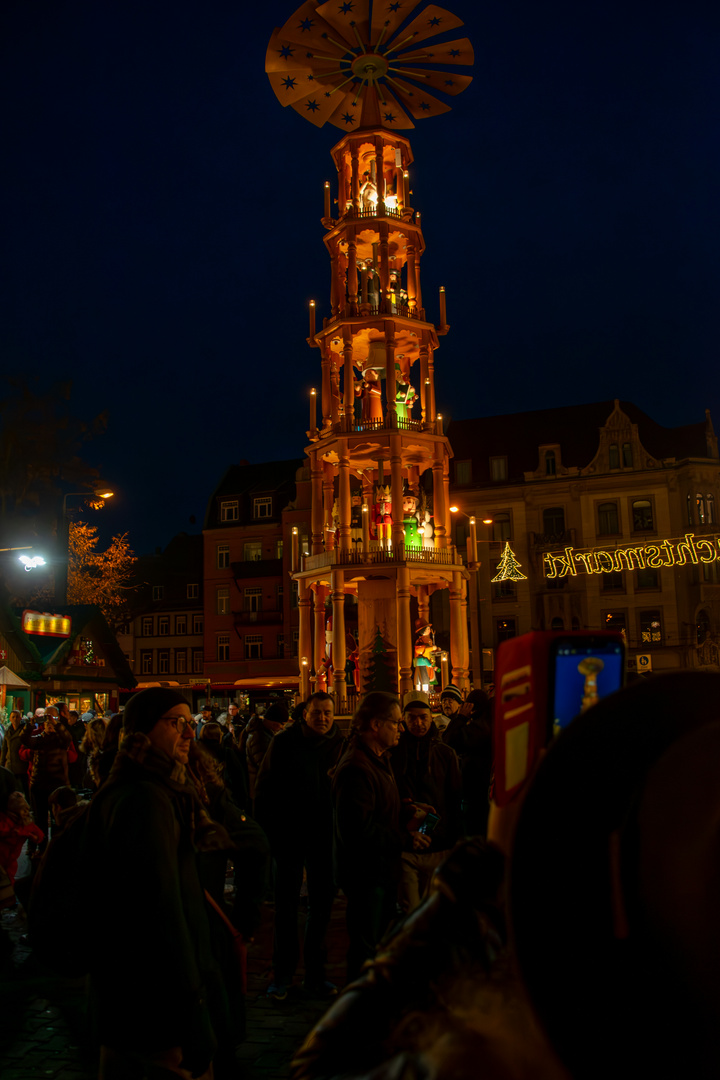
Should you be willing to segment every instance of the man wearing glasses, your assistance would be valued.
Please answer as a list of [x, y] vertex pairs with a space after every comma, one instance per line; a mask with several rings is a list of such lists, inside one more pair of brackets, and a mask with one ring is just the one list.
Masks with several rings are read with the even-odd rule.
[[401, 875], [401, 857], [403, 850], [421, 850], [429, 846], [430, 839], [417, 831], [426, 809], [402, 804], [387, 754], [398, 742], [402, 720], [400, 705], [396, 696], [382, 692], [372, 692], [364, 698], [353, 719], [351, 741], [334, 774], [333, 784], [339, 883], [347, 898], [347, 927], [349, 938], [347, 961], [348, 980], [355, 978], [365, 960], [373, 956], [377, 945], [397, 913], [397, 890]]

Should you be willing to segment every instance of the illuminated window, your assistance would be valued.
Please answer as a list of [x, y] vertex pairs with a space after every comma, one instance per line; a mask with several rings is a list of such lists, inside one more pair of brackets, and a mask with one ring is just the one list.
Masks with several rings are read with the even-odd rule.
[[556, 476], [556, 456], [554, 451], [545, 451], [545, 472], [547, 476]]
[[200, 647], [192, 650], [193, 668], [193, 674], [203, 674], [203, 651]]
[[272, 515], [272, 497], [259, 497], [253, 499], [253, 517], [257, 519], [260, 518], [270, 518]]
[[193, 615], [193, 634], [203, 634], [203, 615]]
[[152, 597], [153, 601], [158, 601], [163, 599], [164, 591], [164, 587], [159, 585], [155, 585], [152, 589]]
[[245, 637], [245, 656], [247, 660], [258, 659], [262, 659], [263, 651], [263, 639], [261, 635], [249, 635]]
[[565, 529], [564, 507], [552, 507], [543, 510], [543, 533], [552, 536], [558, 536], [564, 533]]
[[617, 444], [611, 444], [609, 448], [609, 469], [617, 469], [620, 467], [619, 450]]
[[216, 659], [219, 661], [229, 661], [230, 657], [230, 638], [229, 634], [224, 634], [222, 635], [217, 635], [216, 646]]
[[507, 640], [516, 636], [517, 632], [516, 625], [516, 621], [513, 617], [508, 619], [500, 619], [496, 620], [496, 635], [497, 643]]
[[160, 650], [158, 657], [158, 670], [159, 674], [169, 674], [169, 651], [165, 650]]
[[276, 541], [276, 559], [283, 559], [283, 547], [284, 547], [282, 538]]
[[178, 615], [176, 619], [175, 631], [176, 635], [185, 635], [187, 632], [187, 616], [183, 615]]
[[659, 589], [659, 570], [650, 568], [645, 568], [637, 570], [636, 585], [636, 589], [640, 590], [647, 589]]
[[623, 467], [630, 468], [633, 466], [633, 453], [631, 444], [626, 442], [622, 445]]
[[633, 531], [650, 531], [654, 529], [653, 509], [652, 504], [649, 500], [635, 500], [632, 504]]
[[187, 599], [197, 599], [199, 596], [199, 584], [187, 584]]
[[620, 632], [626, 630], [626, 614], [622, 611], [610, 611], [603, 614], [603, 629], [610, 631]]
[[142, 620], [142, 628], [141, 632], [142, 636], [153, 636], [153, 621], [152, 617], [144, 617]]
[[612, 572], [601, 574], [601, 588], [603, 592], [625, 592], [625, 587], [624, 576], [622, 572]]
[[469, 460], [455, 461], [455, 482], [459, 485], [469, 484], [472, 480], [472, 462]]
[[698, 522], [701, 524], [706, 524], [706, 515], [705, 500], [702, 494], [698, 493], [695, 498], [698, 518]]
[[158, 631], [159, 635], [163, 636], [167, 636], [169, 632], [170, 623], [169, 616], [161, 616], [158, 621]]
[[645, 611], [640, 613], [640, 635], [642, 644], [662, 644], [662, 634], [661, 615], [660, 611]]
[[614, 535], [619, 533], [619, 524], [617, 504], [614, 502], [607, 502], [598, 505], [598, 535]]
[[235, 500], [229, 500], [221, 501], [220, 506], [220, 521], [223, 522], [235, 521], [239, 519], [239, 502], [236, 498]]
[[259, 612], [262, 608], [262, 588], [246, 588], [244, 591], [244, 610], [248, 612]]
[[249, 541], [244, 543], [243, 548], [243, 557], [244, 561], [262, 561], [262, 541]]
[[711, 493], [706, 496], [706, 520], [709, 525], [715, 523], [714, 497]]
[[511, 518], [509, 513], [498, 513], [493, 515], [492, 534], [493, 541], [499, 541], [503, 542], [511, 539]]
[[230, 564], [230, 548], [228, 544], [219, 544], [216, 549], [217, 556], [216, 563], [218, 569], [228, 568]]
[[185, 674], [187, 669], [187, 655], [186, 650], [176, 650], [175, 655], [175, 672], [178, 674]]
[[230, 613], [230, 591], [229, 587], [221, 587], [216, 590], [216, 613], [219, 615], [226, 615]]
[[503, 481], [507, 479], [508, 470], [507, 469], [507, 456], [490, 457], [490, 472], [492, 481]]
[[141, 671], [143, 675], [152, 674], [152, 651], [143, 651], [141, 654]]

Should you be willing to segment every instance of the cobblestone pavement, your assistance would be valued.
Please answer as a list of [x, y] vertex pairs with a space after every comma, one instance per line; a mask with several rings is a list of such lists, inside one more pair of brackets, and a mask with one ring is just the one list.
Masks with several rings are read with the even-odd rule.
[[[0, 932], [10, 934], [15, 944], [12, 971], [0, 973], [0, 1079], [7, 1080], [91, 1080], [97, 1076], [97, 1058], [88, 1038], [87, 1009], [84, 981], [55, 978], [40, 970], [29, 947], [19, 942], [26, 929], [24, 917], [8, 911], [2, 913]], [[293, 1053], [326, 1008], [326, 1003], [308, 997], [301, 988], [302, 970], [285, 1002], [268, 1001], [264, 991], [271, 980], [270, 958], [272, 951], [272, 907], [265, 905], [260, 930], [248, 949], [247, 1039], [238, 1053], [241, 1064], [238, 1076], [244, 1080], [273, 1080], [287, 1077]], [[340, 986], [344, 984], [345, 924], [345, 902], [342, 896], [335, 901], [328, 939], [329, 950], [328, 979]], [[82, 948], [83, 919], [80, 913], [75, 928]]]

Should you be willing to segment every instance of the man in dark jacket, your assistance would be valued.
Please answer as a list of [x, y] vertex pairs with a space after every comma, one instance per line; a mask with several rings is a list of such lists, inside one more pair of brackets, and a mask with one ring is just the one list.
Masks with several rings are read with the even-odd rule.
[[158, 687], [140, 691], [128, 701], [123, 717], [126, 736], [109, 777], [91, 803], [86, 836], [93, 861], [93, 910], [103, 914], [92, 935], [91, 984], [101, 1046], [101, 1076], [155, 1075], [153, 1069], [197, 1077], [207, 1074], [215, 1051], [217, 1033], [227, 1009], [220, 973], [212, 954], [210, 927], [196, 861], [196, 849], [202, 845], [204, 817], [195, 790], [185, 779], [185, 769], [173, 756], [191, 713], [184, 697], [177, 691]]
[[29, 732], [27, 727], [19, 710], [13, 710], [10, 715], [10, 720], [0, 752], [0, 765], [8, 769], [15, 777], [27, 798], [28, 794], [28, 763], [20, 757], [20, 751]]
[[70, 735], [58, 724], [55, 716], [49, 710], [43, 721], [43, 727], [40, 733], [27, 735], [19, 752], [22, 759], [29, 763], [30, 769], [29, 787], [31, 804], [35, 822], [47, 838], [48, 832], [49, 796], [57, 787], [69, 785], [68, 762], [75, 761], [77, 757]]
[[439, 819], [431, 833], [428, 829], [430, 845], [426, 851], [403, 852], [399, 903], [404, 912], [414, 911], [427, 891], [433, 872], [462, 835], [461, 809], [462, 791], [459, 761], [454, 750], [441, 742], [432, 715], [427, 696], [422, 691], [411, 691], [404, 698], [403, 720], [406, 730], [401, 734], [398, 744], [390, 753], [391, 764], [402, 799], [418, 804], [430, 805]]
[[460, 758], [463, 793], [463, 807], [466, 835], [486, 835], [489, 810], [489, 788], [492, 771], [493, 755], [492, 711], [491, 701], [483, 690], [473, 690], [451, 719], [442, 736], [443, 742], [454, 749]]
[[339, 882], [347, 898], [347, 928], [350, 941], [347, 958], [348, 980], [356, 977], [366, 959], [370, 958], [396, 913], [397, 888], [401, 875], [401, 857], [403, 850], [423, 850], [429, 846], [429, 838], [417, 831], [421, 819], [413, 806], [403, 807], [387, 754], [397, 744], [402, 720], [399, 702], [395, 695], [372, 691], [364, 698], [353, 719], [353, 739], [340, 761], [333, 777], [333, 789]]
[[304, 868], [307, 873], [308, 906], [304, 938], [305, 989], [314, 996], [329, 997], [337, 993], [337, 988], [325, 978], [325, 939], [336, 889], [333, 870], [333, 810], [329, 772], [337, 762], [343, 741], [342, 735], [334, 721], [333, 699], [327, 693], [317, 692], [307, 700], [302, 719], [273, 738], [261, 764], [257, 779], [255, 808], [257, 820], [266, 831], [276, 863], [275, 902], [274, 978], [267, 995], [279, 1001], [286, 997], [299, 961], [298, 910]]

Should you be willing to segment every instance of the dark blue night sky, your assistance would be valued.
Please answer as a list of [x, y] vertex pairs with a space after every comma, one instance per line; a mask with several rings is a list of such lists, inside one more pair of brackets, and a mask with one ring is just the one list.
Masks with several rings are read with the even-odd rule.
[[[74, 410], [87, 418], [108, 407], [111, 427], [88, 451], [119, 495], [102, 515], [104, 531], [128, 531], [138, 552], [165, 545], [177, 531], [200, 529], [207, 500], [229, 463], [303, 455], [308, 389], [319, 381], [319, 353], [306, 347], [308, 300], [317, 299], [319, 323], [329, 307], [329, 264], [322, 241], [323, 182], [334, 175], [329, 151], [342, 134], [329, 124], [319, 130], [276, 102], [263, 70], [268, 38], [295, 10], [293, 0], [266, 3], [130, 0], [5, 0], [0, 15], [3, 168], [0, 177], [4, 220], [0, 327], [4, 370], [74, 380]], [[421, 122], [409, 133], [416, 161], [410, 180], [428, 244], [421, 270], [428, 316], [438, 319], [437, 288], [446, 285], [451, 329], [435, 359], [439, 410], [463, 418], [621, 397], [668, 426], [701, 421], [707, 406], [720, 427], [717, 365], [720, 282], [720, 7], [688, 0], [650, 5], [608, 0], [580, 4], [459, 0], [450, 4], [475, 46], [474, 80], [447, 115]]]

